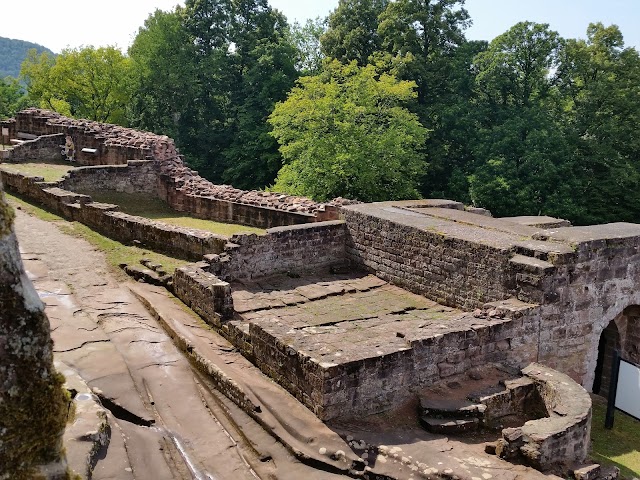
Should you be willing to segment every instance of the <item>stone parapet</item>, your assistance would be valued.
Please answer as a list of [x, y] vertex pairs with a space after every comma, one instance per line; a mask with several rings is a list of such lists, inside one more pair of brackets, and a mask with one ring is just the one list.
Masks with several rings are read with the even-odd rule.
[[32, 140], [26, 140], [22, 143], [15, 146], [10, 150], [3, 160], [6, 162], [18, 163], [28, 161], [34, 161], [43, 160], [47, 161], [56, 160], [62, 160], [63, 158], [61, 153], [65, 140], [64, 134], [52, 134], [48, 135], [44, 135]]
[[157, 251], [192, 260], [199, 260], [204, 255], [222, 252], [229, 238], [211, 232], [172, 225], [120, 212], [118, 206], [93, 202], [90, 196], [71, 192], [41, 181], [40, 177], [32, 177], [0, 170], [0, 178], [7, 188], [18, 193], [69, 220], [82, 223], [109, 237], [124, 243], [137, 243]]

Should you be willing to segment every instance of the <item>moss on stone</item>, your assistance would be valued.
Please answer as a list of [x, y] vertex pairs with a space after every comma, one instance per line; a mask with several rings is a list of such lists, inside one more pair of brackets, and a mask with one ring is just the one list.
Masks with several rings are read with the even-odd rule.
[[[15, 364], [16, 380], [13, 388], [17, 395], [3, 395], [0, 401], [0, 416], [3, 420], [3, 432], [0, 436], [3, 447], [0, 452], [0, 476], [9, 474], [8, 478], [19, 480], [33, 478], [38, 466], [58, 461], [61, 456], [61, 442], [70, 402], [68, 392], [62, 388], [64, 377], [58, 373], [45, 372], [40, 358], [33, 361], [23, 360]], [[33, 372], [41, 372], [39, 375]]]
[[4, 193], [0, 190], [0, 237], [4, 237], [10, 233], [12, 228], [15, 215], [13, 208], [7, 203], [4, 197]]

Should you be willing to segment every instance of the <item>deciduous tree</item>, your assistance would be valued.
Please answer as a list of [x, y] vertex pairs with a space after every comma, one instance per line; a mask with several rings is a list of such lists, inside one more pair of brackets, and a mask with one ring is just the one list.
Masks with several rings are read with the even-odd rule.
[[368, 201], [417, 198], [417, 183], [424, 166], [419, 150], [424, 145], [426, 132], [415, 115], [402, 106], [415, 96], [414, 82], [400, 81], [388, 74], [379, 75], [374, 66], [359, 67], [355, 61], [345, 66], [334, 60], [319, 76], [302, 77], [285, 102], [278, 103], [269, 120], [273, 128], [273, 134], [278, 140], [285, 165], [278, 174], [274, 190], [309, 196], [318, 200], [325, 200], [339, 196]]

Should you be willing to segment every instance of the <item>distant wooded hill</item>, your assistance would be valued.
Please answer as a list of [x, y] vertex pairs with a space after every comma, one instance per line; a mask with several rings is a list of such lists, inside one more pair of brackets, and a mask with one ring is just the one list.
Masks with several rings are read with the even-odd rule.
[[41, 45], [25, 41], [0, 37], [0, 79], [9, 76], [17, 77], [20, 72], [20, 68], [21, 64], [26, 57], [29, 50], [35, 48], [40, 53], [44, 51], [53, 54], [51, 50]]

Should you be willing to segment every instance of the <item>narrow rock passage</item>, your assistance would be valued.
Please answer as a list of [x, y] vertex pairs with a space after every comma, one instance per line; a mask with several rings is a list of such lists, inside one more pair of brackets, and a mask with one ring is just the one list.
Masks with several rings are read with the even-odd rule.
[[109, 274], [103, 255], [85, 241], [62, 233], [56, 226], [18, 211], [16, 228], [25, 267], [46, 305], [52, 328], [56, 360], [77, 373], [101, 400], [104, 407], [109, 410], [110, 439], [108, 448], [93, 453], [95, 466], [92, 479], [152, 478], [157, 479], [253, 479], [258, 478], [247, 462], [242, 452], [205, 405], [189, 364], [174, 346], [169, 338], [126, 287]]

